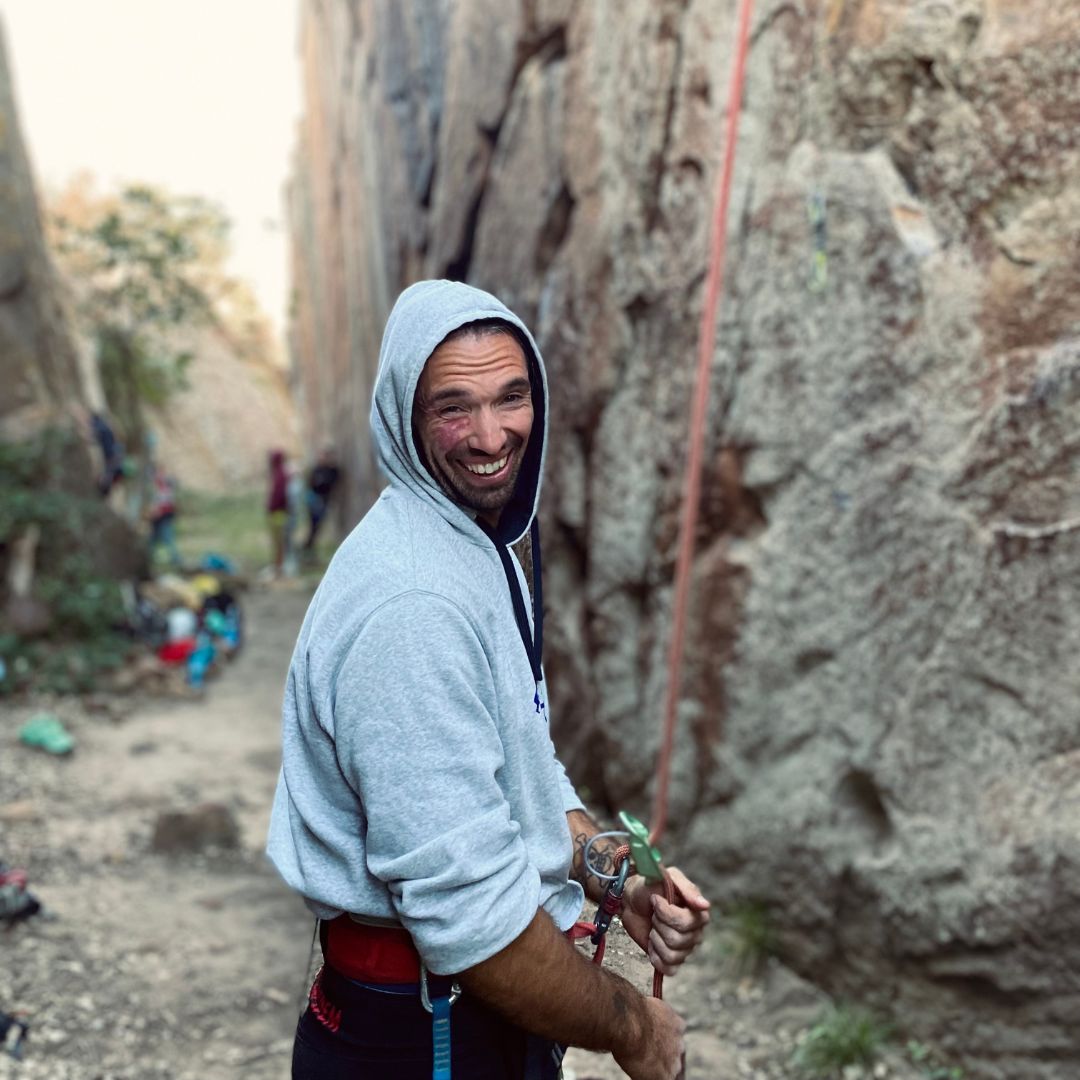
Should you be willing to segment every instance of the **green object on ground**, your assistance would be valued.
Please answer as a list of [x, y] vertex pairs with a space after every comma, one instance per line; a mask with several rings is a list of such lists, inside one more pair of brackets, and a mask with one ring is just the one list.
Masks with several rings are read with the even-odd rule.
[[39, 748], [55, 755], [63, 755], [71, 752], [75, 745], [75, 740], [56, 715], [49, 713], [39, 713], [33, 717], [20, 729], [19, 740], [26, 745]]
[[660, 851], [649, 843], [649, 835], [647, 827], [625, 810], [618, 815], [624, 829], [629, 833], [628, 841], [631, 851], [631, 856], [636, 872], [650, 881], [663, 881], [662, 859]]

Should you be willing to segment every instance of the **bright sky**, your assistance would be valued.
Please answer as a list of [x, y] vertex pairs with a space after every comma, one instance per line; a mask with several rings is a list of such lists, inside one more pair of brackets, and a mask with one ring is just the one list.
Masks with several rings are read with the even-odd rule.
[[232, 221], [233, 273], [251, 282], [278, 331], [285, 327], [288, 281], [284, 194], [301, 97], [297, 55], [298, 0], [0, 0], [9, 62], [13, 70], [21, 125], [39, 184], [57, 189], [79, 170], [91, 170], [104, 187], [130, 181], [148, 181], [177, 193], [203, 195], [221, 204]]

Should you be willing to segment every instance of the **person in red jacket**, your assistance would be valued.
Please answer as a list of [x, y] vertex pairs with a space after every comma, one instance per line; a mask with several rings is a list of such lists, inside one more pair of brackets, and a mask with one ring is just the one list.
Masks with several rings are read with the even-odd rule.
[[175, 525], [177, 511], [176, 486], [174, 479], [168, 474], [163, 466], [157, 465], [154, 470], [151, 494], [147, 515], [151, 531], [149, 541], [150, 560], [153, 564], [158, 547], [164, 547], [169, 560], [174, 567], [178, 567], [182, 561], [176, 544]]

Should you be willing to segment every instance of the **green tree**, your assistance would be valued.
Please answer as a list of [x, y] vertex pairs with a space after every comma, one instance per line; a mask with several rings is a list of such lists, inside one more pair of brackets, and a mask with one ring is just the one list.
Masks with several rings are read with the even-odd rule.
[[181, 328], [215, 321], [215, 306], [226, 284], [223, 267], [229, 223], [220, 209], [201, 197], [172, 195], [147, 185], [131, 185], [114, 195], [97, 195], [87, 177], [80, 177], [52, 202], [48, 225], [54, 252], [71, 285], [80, 324], [93, 342], [109, 408], [130, 445], [141, 446], [146, 433], [144, 406], [162, 407], [172, 392], [185, 386], [184, 371], [192, 356], [179, 344]]

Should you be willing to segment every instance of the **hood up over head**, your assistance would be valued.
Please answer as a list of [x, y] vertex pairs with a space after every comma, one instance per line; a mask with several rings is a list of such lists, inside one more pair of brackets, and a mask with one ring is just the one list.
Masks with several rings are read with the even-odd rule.
[[370, 423], [380, 464], [392, 484], [400, 485], [436, 506], [442, 516], [463, 531], [481, 530], [469, 512], [459, 506], [445, 493], [428, 470], [413, 435], [412, 420], [413, 405], [419, 378], [429, 357], [448, 334], [465, 324], [490, 319], [501, 319], [518, 330], [526, 356], [532, 390], [534, 416], [533, 427], [512, 498], [502, 512], [497, 530], [487, 534], [503, 544], [515, 542], [527, 533], [537, 510], [547, 438], [546, 378], [540, 353], [525, 324], [493, 295], [459, 282], [432, 279], [409, 286], [397, 299], [385, 327], [371, 409]]

